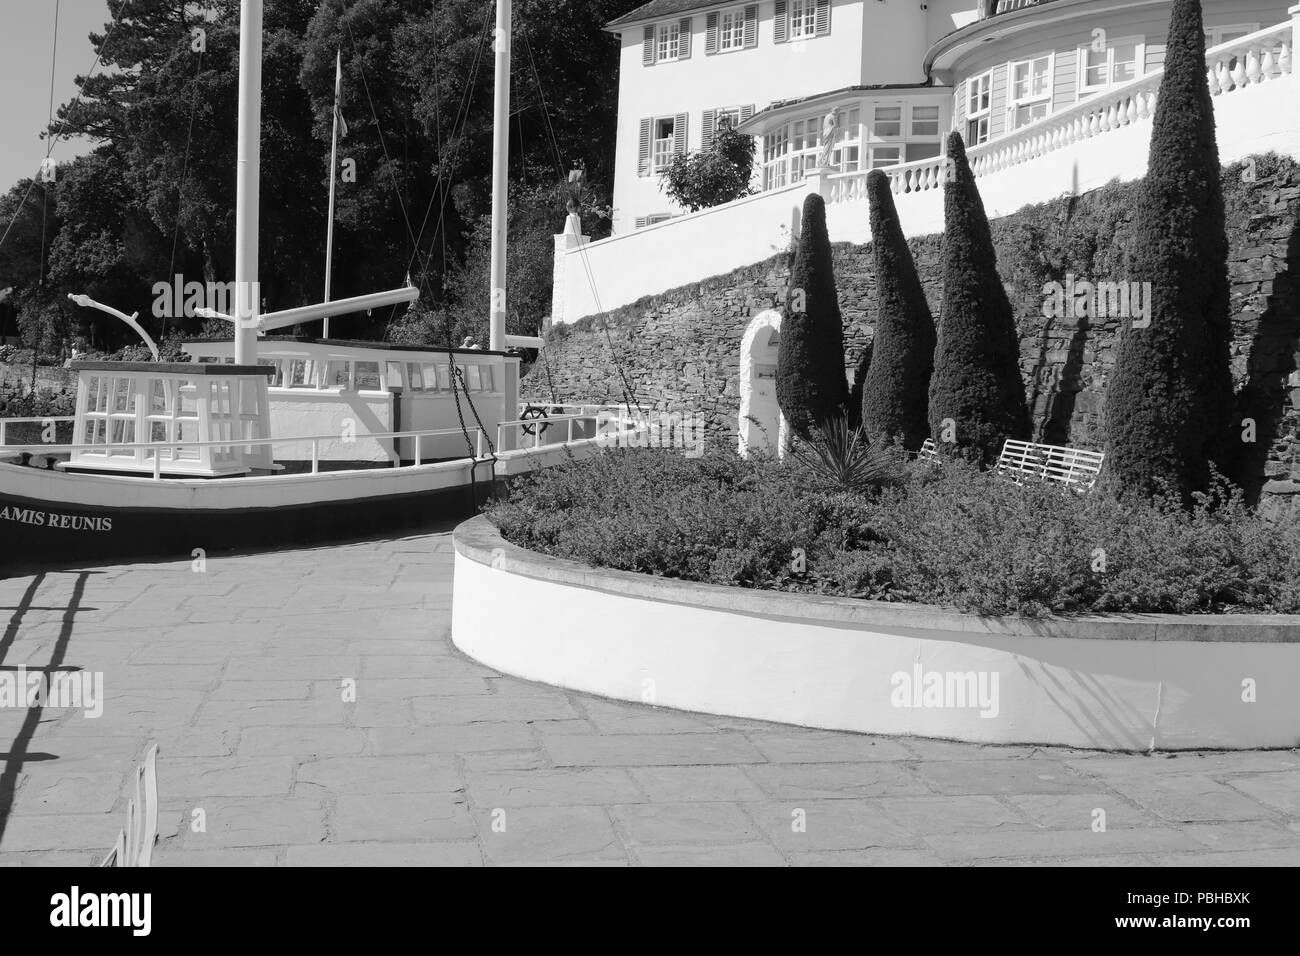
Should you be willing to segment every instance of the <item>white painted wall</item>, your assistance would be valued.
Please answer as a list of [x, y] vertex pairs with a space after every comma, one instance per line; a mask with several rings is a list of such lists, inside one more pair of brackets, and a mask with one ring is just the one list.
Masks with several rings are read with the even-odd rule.
[[[270, 405], [271, 436], [308, 436], [335, 435], [339, 438], [319, 443], [318, 460], [393, 461], [391, 440], [366, 438], [366, 434], [392, 431], [392, 395], [385, 392], [339, 392], [310, 389], [268, 389]], [[278, 460], [310, 461], [312, 454], [310, 442], [285, 442], [274, 445], [274, 457]], [[350, 419], [356, 440], [348, 443], [343, 440], [344, 427]]]
[[[802, 183], [582, 247], [583, 262], [575, 251], [566, 255], [564, 322], [616, 308], [648, 296], [758, 262], [786, 249], [809, 185]], [[1027, 205], [1099, 188], [1112, 180], [1130, 181], [1145, 176], [1151, 124], [1148, 119], [1070, 145], [1027, 162], [978, 178], [978, 187], [991, 219], [1008, 215]], [[1214, 97], [1221, 160], [1225, 165], [1252, 154], [1271, 151], [1300, 158], [1300, 76], [1294, 75]], [[904, 232], [909, 238], [943, 231], [942, 189], [894, 195]], [[827, 204], [828, 228], [832, 241], [866, 242], [870, 239], [866, 201]]]
[[[1095, 639], [1038, 635], [1052, 628], [1011, 620], [1001, 622], [929, 609], [698, 586], [615, 572], [549, 570], [508, 544], [489, 557], [466, 554], [457, 532], [451, 637], [463, 652], [507, 674], [616, 699], [645, 702], [693, 711], [864, 733], [934, 737], [985, 743], [1030, 743], [1121, 750], [1291, 747], [1300, 731], [1300, 701], [1286, 690], [1300, 680], [1300, 643], [1199, 637], [1186, 617], [1147, 615], [1129, 625], [1094, 625]], [[975, 708], [901, 707], [893, 696], [896, 674], [912, 675], [917, 664], [926, 672], [982, 673], [998, 676], [997, 714], [985, 717]], [[1260, 675], [1257, 702], [1242, 703], [1241, 675]], [[1190, 639], [1157, 639], [1160, 618], [1188, 630]], [[1300, 618], [1269, 619], [1295, 632]], [[820, 601], [845, 607], [809, 607]]]
[[687, 12], [692, 21], [691, 56], [685, 60], [644, 66], [642, 60], [643, 21], [622, 27], [614, 191], [614, 233], [631, 232], [638, 217], [681, 212], [659, 188], [659, 176], [638, 176], [639, 126], [641, 119], [688, 113], [687, 151], [699, 149], [702, 139], [702, 114], [706, 109], [753, 106], [756, 112], [776, 101], [802, 98], [860, 84], [923, 82], [921, 63], [927, 36], [927, 17], [915, 0], [833, 0], [829, 36], [778, 44], [773, 39], [774, 0], [759, 0], [758, 47], [705, 55], [706, 14], [732, 6], [726, 3]]

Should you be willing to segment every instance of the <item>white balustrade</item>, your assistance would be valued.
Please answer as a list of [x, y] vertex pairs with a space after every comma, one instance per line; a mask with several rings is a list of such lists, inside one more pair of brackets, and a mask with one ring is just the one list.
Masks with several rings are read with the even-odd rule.
[[[1025, 163], [1088, 138], [1102, 135], [1154, 118], [1163, 69], [1085, 99], [996, 140], [968, 149], [968, 160], [974, 174], [979, 177]], [[1208, 86], [1213, 97], [1234, 94], [1243, 89], [1292, 75], [1294, 26], [1291, 20], [1209, 49], [1206, 54]], [[895, 195], [941, 189], [945, 180], [946, 157], [940, 157], [883, 167]], [[830, 176], [829, 203], [864, 200], [867, 170]]]

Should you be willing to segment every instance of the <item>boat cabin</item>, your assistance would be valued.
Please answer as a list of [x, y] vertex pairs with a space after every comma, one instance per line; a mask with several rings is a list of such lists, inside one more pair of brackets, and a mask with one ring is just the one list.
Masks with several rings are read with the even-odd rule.
[[[268, 395], [272, 433], [279, 438], [337, 436], [318, 443], [319, 461], [394, 464], [465, 457], [468, 453], [464, 436], [458, 433], [405, 438], [368, 438], [368, 434], [460, 428], [461, 420], [472, 435], [480, 419], [490, 440], [497, 441], [496, 424], [516, 418], [520, 358], [502, 352], [468, 349], [447, 349], [330, 339], [305, 340], [267, 335], [258, 340], [258, 361], [270, 371]], [[234, 343], [227, 341], [195, 342], [182, 345], [196, 362], [234, 363]], [[307, 443], [276, 442], [276, 460], [284, 462], [310, 459], [312, 450]], [[463, 377], [464, 389], [453, 390], [453, 369]]]
[[[271, 445], [237, 445], [236, 440], [270, 439], [268, 383], [272, 370], [266, 367], [225, 364], [79, 361], [71, 364], [78, 377], [73, 441], [74, 449], [60, 468], [77, 471], [131, 472], [186, 477], [219, 477], [244, 474], [273, 467]], [[147, 446], [159, 442], [176, 444]]]

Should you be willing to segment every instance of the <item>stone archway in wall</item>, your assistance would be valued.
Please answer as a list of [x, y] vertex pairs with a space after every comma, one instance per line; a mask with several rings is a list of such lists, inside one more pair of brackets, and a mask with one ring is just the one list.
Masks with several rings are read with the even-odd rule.
[[776, 375], [782, 317], [778, 310], [767, 310], [754, 317], [747, 327], [740, 346], [739, 367], [739, 384], [740, 402], [738, 428], [740, 454], [745, 455], [752, 450], [776, 450], [782, 456], [788, 446], [787, 423], [779, 408], [776, 392]]

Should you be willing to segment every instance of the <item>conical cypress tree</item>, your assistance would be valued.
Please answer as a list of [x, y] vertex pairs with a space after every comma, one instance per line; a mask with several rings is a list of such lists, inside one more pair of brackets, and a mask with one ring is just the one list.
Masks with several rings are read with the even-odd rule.
[[1144, 285], [1149, 313], [1135, 329], [1131, 317], [1125, 320], [1106, 397], [1108, 467], [1123, 489], [1149, 495], [1165, 489], [1177, 490], [1185, 499], [1208, 486], [1211, 462], [1228, 471], [1231, 442], [1229, 415], [1232, 404], [1227, 238], [1213, 105], [1207, 82], [1200, 0], [1175, 0], [1150, 146], [1149, 165], [1137, 206], [1131, 279]]
[[931, 433], [941, 449], [952, 450], [985, 466], [997, 460], [1006, 438], [1026, 440], [1030, 437], [1030, 417], [1019, 367], [1019, 347], [1012, 308], [999, 276], [989, 224], [969, 166], [961, 136], [954, 131], [947, 140], [948, 173], [944, 187], [945, 229], [943, 244], [943, 305], [929, 393], [929, 420]]
[[810, 428], [844, 413], [848, 400], [848, 388], [845, 374], [843, 330], [832, 264], [831, 250], [826, 224], [824, 199], [815, 193], [805, 198], [801, 230], [791, 277], [790, 303], [782, 323], [776, 384], [778, 403], [792, 431], [806, 437]]
[[866, 435], [874, 441], [878, 436], [901, 440], [908, 449], [916, 451], [930, 434], [927, 413], [929, 388], [937, 339], [934, 324], [911, 253], [904, 238], [887, 175], [875, 169], [867, 177], [871, 232], [878, 293], [878, 309], [872, 357], [861, 392], [861, 417]]

